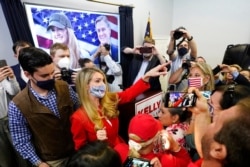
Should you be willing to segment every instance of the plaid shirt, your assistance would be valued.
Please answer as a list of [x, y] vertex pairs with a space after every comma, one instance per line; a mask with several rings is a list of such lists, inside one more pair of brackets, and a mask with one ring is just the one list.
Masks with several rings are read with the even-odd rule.
[[[31, 139], [32, 135], [28, 127], [29, 126], [24, 116], [21, 112], [17, 107], [13, 101], [11, 101], [9, 105], [9, 110], [8, 114], [9, 118], [9, 126], [13, 142], [14, 145], [17, 151], [22, 155], [24, 159], [28, 159], [32, 164], [36, 164], [39, 161], [41, 161], [37, 154], [33, 145], [31, 142]], [[52, 113], [54, 113], [59, 119], [60, 117], [56, 100], [56, 94], [55, 90], [49, 91], [48, 95], [46, 97], [42, 96], [41, 96], [37, 93], [29, 86], [29, 88], [32, 93], [39, 102], [50, 109]], [[79, 105], [78, 97], [75, 91], [69, 86], [70, 96], [72, 100], [74, 105], [74, 109], [78, 109]]]

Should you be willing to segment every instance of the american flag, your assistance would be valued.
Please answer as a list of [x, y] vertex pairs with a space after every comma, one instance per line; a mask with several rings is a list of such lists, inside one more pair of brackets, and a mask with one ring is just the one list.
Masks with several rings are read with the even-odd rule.
[[193, 78], [188, 78], [188, 83], [189, 87], [193, 87], [200, 88], [202, 85], [202, 78], [200, 77], [191, 77]]
[[153, 34], [152, 36], [151, 20], [149, 16], [148, 18], [148, 23], [147, 21], [146, 31], [144, 37], [144, 39], [148, 39], [146, 38], [152, 39]]
[[[98, 47], [100, 43], [98, 39], [97, 33], [95, 30], [95, 19], [99, 16], [104, 14], [89, 13], [74, 11], [58, 10], [48, 9], [44, 9], [33, 7], [32, 6], [31, 11], [33, 20], [35, 28], [35, 30], [31, 28], [31, 31], [35, 31], [37, 42], [38, 47], [44, 48], [45, 50], [50, 48], [49, 47], [53, 44], [52, 38], [50, 32], [47, 32], [47, 27], [49, 22], [49, 18], [52, 13], [63, 13], [68, 17], [71, 22], [75, 35], [79, 42], [80, 47], [86, 49], [91, 53]], [[119, 37], [118, 30], [118, 19], [116, 16], [112, 15], [105, 14], [105, 15], [108, 19], [111, 26], [111, 43], [116, 45], [119, 46], [118, 43], [118, 35]]]

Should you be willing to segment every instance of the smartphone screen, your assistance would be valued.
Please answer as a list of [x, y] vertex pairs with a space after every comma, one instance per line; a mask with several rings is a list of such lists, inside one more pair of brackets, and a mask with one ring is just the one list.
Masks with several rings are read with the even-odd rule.
[[164, 106], [168, 108], [172, 108], [185, 107], [190, 107], [195, 105], [196, 99], [197, 99], [195, 94], [193, 93], [181, 92], [169, 91], [171, 92], [167, 92], [165, 96], [165, 101]]
[[4, 60], [0, 60], [0, 68], [5, 67], [3, 66], [7, 66], [7, 64], [6, 60], [2, 59]]
[[124, 167], [152, 167], [152, 165], [151, 165], [149, 160], [144, 159], [140, 158], [136, 158], [128, 157], [124, 164]]
[[141, 47], [140, 49], [140, 53], [152, 53], [152, 47]]

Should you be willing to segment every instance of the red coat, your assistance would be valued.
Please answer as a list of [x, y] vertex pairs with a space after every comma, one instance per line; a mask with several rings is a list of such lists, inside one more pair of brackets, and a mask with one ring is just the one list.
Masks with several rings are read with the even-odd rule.
[[[73, 139], [75, 146], [75, 150], [77, 150], [81, 147], [88, 142], [94, 141], [97, 140], [96, 131], [94, 128], [94, 124], [93, 123], [89, 118], [84, 108], [82, 107], [73, 113], [73, 114], [70, 119], [71, 123], [71, 131], [73, 135]], [[141, 79], [129, 88], [121, 92], [117, 93], [119, 98], [120, 99], [119, 104], [121, 104], [129, 102], [139, 95], [145, 91], [150, 88], [150, 84], [145, 82]], [[110, 146], [114, 147], [114, 146], [122, 141], [118, 134], [119, 122], [118, 118], [109, 119], [108, 121], [104, 118], [102, 119], [104, 127], [106, 127], [107, 135], [108, 139], [107, 140], [110, 145]]]

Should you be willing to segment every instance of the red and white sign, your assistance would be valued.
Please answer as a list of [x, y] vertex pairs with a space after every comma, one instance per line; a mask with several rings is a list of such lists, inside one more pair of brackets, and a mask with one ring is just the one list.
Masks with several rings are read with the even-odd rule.
[[135, 104], [135, 115], [138, 114], [149, 114], [155, 117], [158, 117], [158, 114], [162, 99], [162, 93], [160, 93], [162, 92], [158, 93], [147, 98], [140, 101], [136, 103]]

